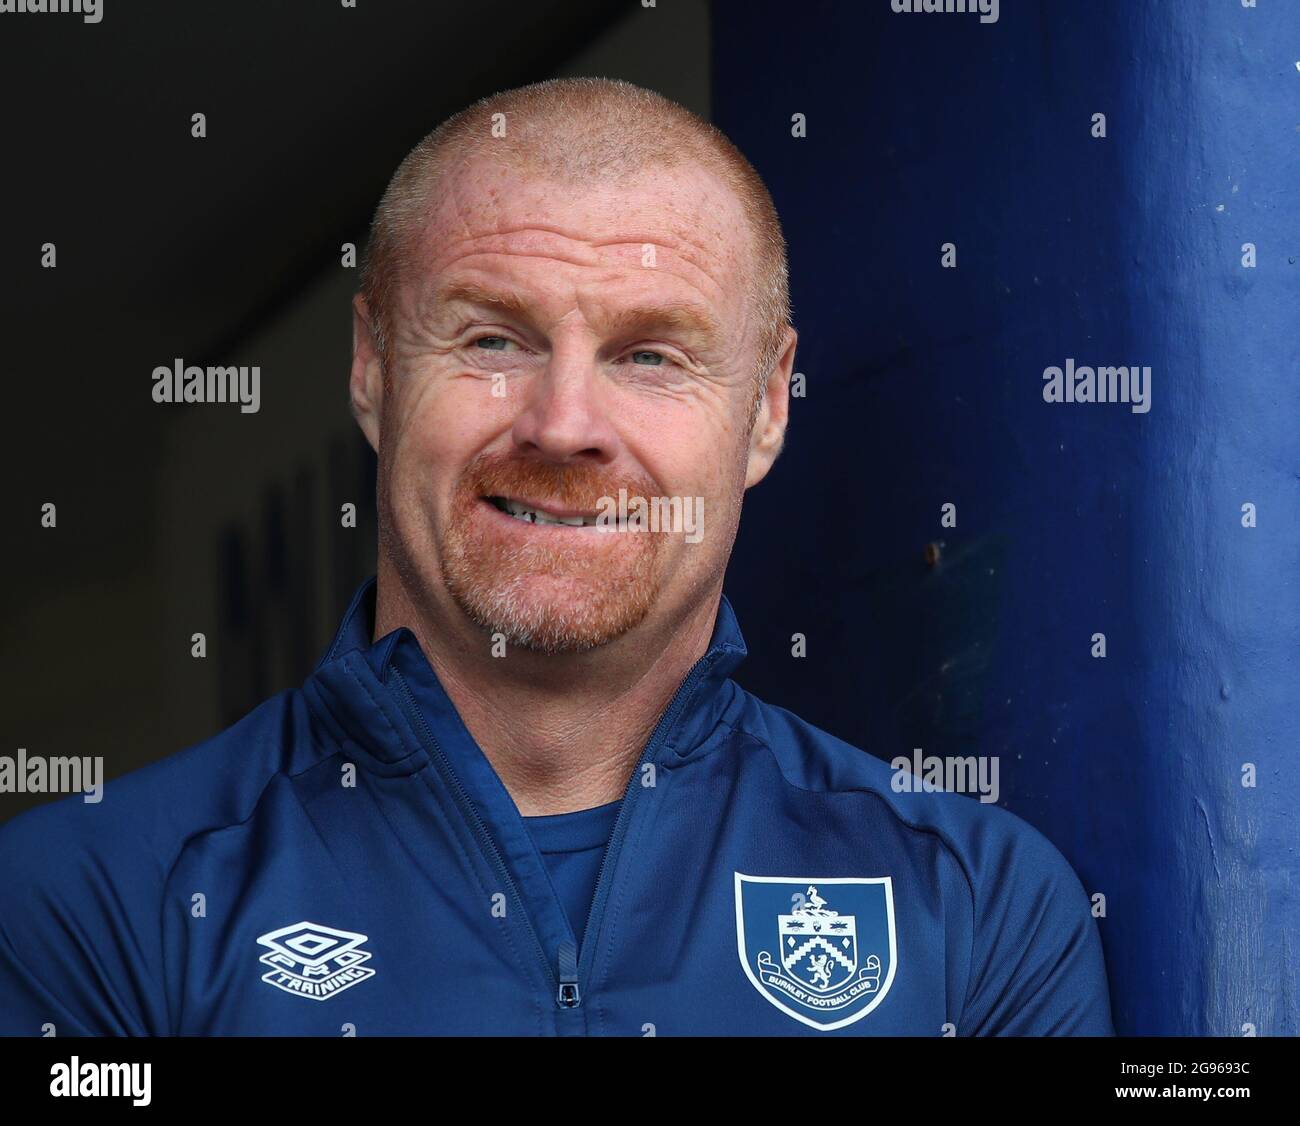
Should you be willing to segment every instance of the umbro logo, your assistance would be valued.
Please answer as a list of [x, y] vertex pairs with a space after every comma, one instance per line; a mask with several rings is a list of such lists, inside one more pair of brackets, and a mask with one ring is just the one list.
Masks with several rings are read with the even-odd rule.
[[259, 936], [256, 942], [270, 949], [258, 960], [272, 968], [260, 980], [290, 993], [316, 1000], [324, 1000], [373, 976], [376, 971], [362, 964], [372, 957], [371, 953], [358, 948], [369, 939], [366, 935], [337, 929], [308, 921], [302, 921]]

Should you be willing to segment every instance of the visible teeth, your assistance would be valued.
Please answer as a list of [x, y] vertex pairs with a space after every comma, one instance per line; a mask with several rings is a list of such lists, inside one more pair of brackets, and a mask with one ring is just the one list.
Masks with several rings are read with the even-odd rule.
[[515, 518], [536, 524], [553, 525], [563, 525], [580, 527], [586, 524], [595, 525], [595, 518], [587, 519], [581, 516], [567, 517], [555, 517], [541, 511], [524, 506], [508, 499], [504, 499], [501, 504], [504, 511]]

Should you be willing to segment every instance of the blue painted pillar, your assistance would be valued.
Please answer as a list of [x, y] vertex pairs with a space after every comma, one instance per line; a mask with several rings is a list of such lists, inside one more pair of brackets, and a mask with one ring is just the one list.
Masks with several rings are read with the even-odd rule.
[[[804, 398], [794, 402], [787, 449], [772, 476], [750, 494], [727, 586], [751, 646], [746, 685], [885, 759], [909, 753], [999, 755], [1002, 803], [1047, 833], [1105, 905], [1102, 930], [1118, 1031], [1138, 1034], [1297, 1035], [1300, 982], [1300, 210], [1295, 152], [1300, 139], [1300, 3], [1181, 0], [1177, 3], [1003, 1], [995, 24], [968, 14], [896, 14], [888, 1], [715, 0], [715, 118], [768, 179], [787, 231]], [[1149, 411], [1122, 402], [1045, 402], [1045, 369], [1067, 366], [1151, 368]], [[808, 657], [791, 658], [793, 633], [807, 634]], [[941, 526], [942, 505], [956, 505], [956, 527]], [[792, 114], [805, 115], [807, 137], [792, 136]], [[942, 266], [944, 243], [955, 247], [955, 269]], [[1254, 505], [1256, 527], [1243, 527], [1243, 505]]]

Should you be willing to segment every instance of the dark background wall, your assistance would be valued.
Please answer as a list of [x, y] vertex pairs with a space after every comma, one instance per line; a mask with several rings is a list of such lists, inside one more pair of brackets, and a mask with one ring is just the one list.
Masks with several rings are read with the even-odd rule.
[[[1173, 3], [1004, 1], [996, 24], [968, 14], [894, 14], [888, 2], [851, 4], [720, 0], [715, 9], [715, 120], [749, 155], [771, 186], [789, 238], [804, 399], [795, 401], [784, 460], [748, 502], [728, 588], [755, 654], [746, 671], [750, 687], [877, 754], [999, 755], [1003, 804], [1043, 830], [1067, 855], [1090, 893], [1105, 895], [1104, 937], [1117, 1029], [1128, 1034], [1294, 1035], [1297, 1031], [1300, 689], [1300, 234], [1296, 164], [1300, 5], [1196, 0]], [[1076, 364], [1151, 366], [1152, 408], [1043, 401], [1044, 368]], [[807, 634], [808, 657], [790, 658], [792, 634]], [[941, 243], [955, 243], [957, 268], [941, 268]], [[956, 505], [957, 527], [940, 526], [943, 504]], [[1106, 138], [1092, 137], [1092, 114], [1106, 114]], [[1244, 503], [1257, 506], [1257, 527], [1242, 527]], [[792, 114], [806, 115], [806, 138], [792, 136]], [[1242, 267], [1245, 242], [1257, 245], [1257, 266]], [[1095, 633], [1106, 634], [1106, 657], [1093, 657]]]

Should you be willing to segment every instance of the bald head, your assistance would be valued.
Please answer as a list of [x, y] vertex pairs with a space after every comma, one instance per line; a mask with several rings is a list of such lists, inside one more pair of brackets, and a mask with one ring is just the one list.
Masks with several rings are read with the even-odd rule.
[[362, 285], [380, 355], [390, 368], [398, 290], [415, 272], [409, 254], [418, 241], [444, 176], [474, 161], [487, 159], [521, 173], [565, 185], [632, 182], [649, 168], [668, 169], [694, 164], [717, 178], [739, 203], [750, 237], [747, 275], [737, 280], [748, 289], [758, 338], [757, 378], [760, 387], [779, 356], [790, 317], [785, 243], [770, 193], [747, 160], [719, 130], [679, 105], [654, 92], [615, 79], [577, 78], [552, 80], [491, 95], [449, 118], [417, 145], [397, 169], [377, 209], [370, 234]]

